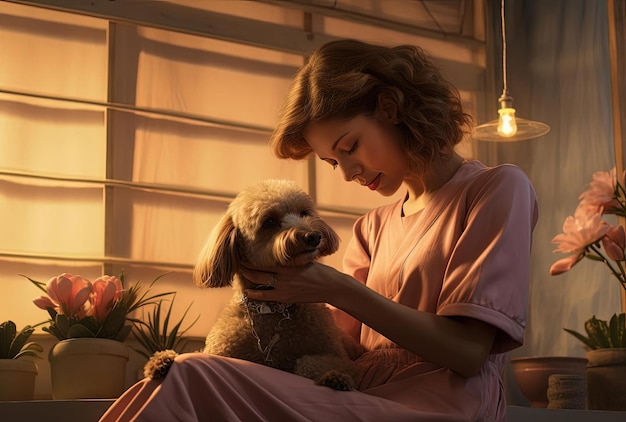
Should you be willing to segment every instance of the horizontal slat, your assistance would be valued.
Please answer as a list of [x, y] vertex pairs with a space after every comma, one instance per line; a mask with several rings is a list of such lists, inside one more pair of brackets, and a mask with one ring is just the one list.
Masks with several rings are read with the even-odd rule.
[[195, 264], [187, 264], [157, 261], [152, 261], [138, 260], [126, 258], [109, 257], [83, 256], [74, 255], [70, 256], [51, 254], [44, 254], [2, 251], [0, 249], [0, 261], [4, 258], [14, 260], [24, 260], [33, 261], [31, 260], [43, 261], [66, 262], [101, 264], [135, 265], [153, 268], [192, 270]]
[[[120, 22], [124, 22], [251, 45], [253, 46], [295, 54], [306, 55], [322, 45], [338, 38], [322, 33], [311, 33], [304, 30], [287, 26], [198, 9], [163, 1], [150, 2], [148, 7], [145, 2], [100, 0], [82, 1], [58, 0], [5, 0], [16, 3], [81, 14]], [[461, 90], [480, 91], [478, 84], [484, 77], [484, 66], [433, 57], [433, 62], [442, 69], [447, 78]], [[484, 42], [470, 37], [420, 29], [409, 25], [396, 24], [393, 29], [403, 32], [469, 46], [473, 48], [484, 49]], [[315, 6], [306, 5], [307, 9], [311, 8], [320, 13], [330, 15], [336, 14], [340, 18], [362, 21], [366, 19], [369, 24], [387, 27], [391, 25], [375, 18], [367, 19], [356, 14], [324, 8], [318, 10]], [[287, 7], [303, 7], [302, 4], [281, 1], [277, 2], [267, 1]]]
[[[127, 181], [114, 179], [100, 179], [56, 176], [11, 170], [4, 170], [0, 169], [0, 176], [34, 179], [46, 181], [94, 185], [106, 187], [114, 187], [153, 192], [168, 195], [178, 195], [200, 197], [205, 199], [228, 203], [235, 197], [234, 193], [221, 192], [187, 188], [179, 186], [168, 185]], [[360, 209], [350, 209], [319, 207], [320, 215], [342, 218], [354, 218], [362, 215], [365, 211]]]
[[214, 127], [238, 130], [257, 134], [268, 135], [272, 132], [272, 128], [252, 125], [247, 125], [236, 122], [207, 118], [203, 116], [169, 110], [139, 107], [133, 105], [110, 102], [104, 102], [75, 98], [54, 96], [50, 95], [13, 90], [0, 87], [0, 94], [5, 94], [28, 98], [66, 102], [76, 104], [106, 108], [113, 110], [131, 112], [141, 115], [163, 117], [167, 117], [175, 120], [202, 123]]

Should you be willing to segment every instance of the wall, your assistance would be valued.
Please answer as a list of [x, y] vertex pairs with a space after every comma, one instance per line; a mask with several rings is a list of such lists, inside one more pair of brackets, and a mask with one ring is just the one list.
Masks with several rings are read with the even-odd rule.
[[[354, 219], [365, 210], [394, 199], [380, 197], [353, 184], [337, 183], [337, 174], [318, 160], [295, 162], [275, 160], [267, 147], [267, 138], [294, 73], [312, 49], [322, 41], [336, 37], [352, 37], [389, 44], [412, 43], [425, 47], [459, 88], [469, 113], [477, 113], [485, 65], [483, 42], [468, 37], [438, 36], [418, 30], [405, 18], [415, 12], [416, 2], [394, 2], [393, 14], [405, 20], [395, 28], [388, 23], [394, 19], [379, 10], [369, 11], [387, 24], [379, 27], [374, 20], [355, 22], [321, 10], [312, 14], [277, 3], [217, 1], [199, 2], [125, 2], [94, 1], [88, 3], [54, 0], [0, 3], [0, 148], [0, 280], [5, 292], [0, 299], [0, 320], [13, 319], [19, 327], [43, 321], [47, 314], [31, 303], [41, 293], [20, 274], [42, 281], [65, 271], [94, 279], [102, 274], [118, 274], [123, 270], [128, 284], [146, 283], [167, 272], [157, 285], [156, 291], [177, 291], [175, 317], [179, 317], [190, 303], [190, 317], [202, 316], [188, 334], [202, 338], [231, 294], [230, 289], [200, 290], [191, 283], [191, 270], [198, 252], [229, 202], [242, 187], [264, 178], [292, 178], [315, 196], [325, 218], [337, 229], [343, 241], [339, 252], [324, 261], [339, 268]], [[38, 382], [38, 397], [45, 397], [45, 375]], [[473, 156], [472, 144], [464, 144], [463, 155]], [[35, 337], [49, 344], [49, 335], [38, 333]]]

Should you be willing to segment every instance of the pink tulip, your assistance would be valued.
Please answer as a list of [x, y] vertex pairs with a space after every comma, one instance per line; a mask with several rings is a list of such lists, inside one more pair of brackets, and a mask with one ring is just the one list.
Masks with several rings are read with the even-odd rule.
[[58, 304], [54, 302], [47, 296], [41, 296], [38, 298], [33, 300], [34, 304], [40, 308], [46, 310], [50, 307], [58, 312]]
[[68, 273], [64, 273], [52, 278], [47, 282], [46, 287], [48, 293], [52, 301], [58, 303], [62, 313], [68, 316], [75, 316], [84, 313], [84, 306], [92, 291], [92, 286], [90, 281], [79, 275], [73, 275]]
[[620, 261], [624, 260], [625, 255], [624, 251], [626, 247], [626, 233], [623, 226], [609, 226], [609, 229], [605, 235], [602, 239], [602, 244], [606, 253], [609, 258], [616, 261]]
[[104, 320], [107, 317], [114, 305], [120, 297], [122, 292], [122, 286], [121, 282], [117, 277], [105, 275], [97, 279], [93, 282], [93, 292], [90, 298], [92, 315], [100, 322]]

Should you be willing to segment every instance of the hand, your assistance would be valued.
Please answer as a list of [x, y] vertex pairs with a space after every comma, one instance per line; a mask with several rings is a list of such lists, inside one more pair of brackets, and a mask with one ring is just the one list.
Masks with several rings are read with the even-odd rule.
[[245, 292], [250, 299], [266, 301], [274, 301], [286, 303], [330, 303], [339, 284], [338, 280], [344, 275], [333, 268], [319, 263], [311, 263], [306, 265], [297, 267], [267, 267], [262, 269], [246, 267], [242, 267], [242, 274], [250, 283], [254, 284], [255, 288], [248, 288]]

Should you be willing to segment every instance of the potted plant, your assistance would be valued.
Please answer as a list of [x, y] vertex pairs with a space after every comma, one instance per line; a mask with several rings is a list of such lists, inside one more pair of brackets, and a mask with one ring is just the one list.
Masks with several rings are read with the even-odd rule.
[[[43, 283], [24, 276], [45, 293], [33, 301], [36, 306], [47, 311], [50, 317], [44, 324], [43, 330], [54, 336], [59, 340], [49, 352], [49, 360], [51, 369], [52, 393], [54, 399], [105, 398], [117, 398], [126, 388], [126, 365], [129, 358], [129, 349], [124, 342], [132, 330], [133, 319], [129, 314], [147, 305], [157, 305], [158, 299], [174, 293], [151, 293], [158, 276], [146, 289], [140, 282], [128, 288], [124, 288], [124, 273], [120, 277], [105, 275], [92, 282], [79, 275], [63, 273]], [[87, 372], [90, 376], [84, 377]]]
[[[580, 201], [573, 216], [568, 216], [563, 225], [563, 233], [555, 236], [552, 242], [558, 245], [556, 252], [569, 253], [568, 257], [561, 259], [554, 263], [550, 269], [550, 275], [557, 275], [570, 270], [582, 259], [586, 258], [603, 263], [617, 280], [620, 287], [626, 291], [626, 232], [622, 225], [611, 225], [602, 218], [604, 214], [611, 214], [626, 218], [626, 192], [624, 188], [625, 172], [618, 182], [615, 167], [609, 172], [595, 172], [589, 189], [579, 196]], [[588, 408], [607, 410], [626, 410], [626, 397], [623, 393], [626, 389], [626, 316], [623, 312], [612, 316], [609, 321], [598, 319], [593, 315], [584, 325], [586, 336], [572, 329], [563, 329], [583, 343], [588, 361], [586, 373], [587, 378]]]
[[33, 326], [27, 325], [18, 332], [16, 325], [13, 321], [9, 320], [0, 324], [0, 401], [13, 400], [33, 400], [34, 394], [35, 378], [38, 372], [38, 368], [32, 358], [41, 359], [40, 353], [43, 352], [43, 347], [38, 343], [28, 341], [35, 329]]
[[586, 321], [584, 325], [586, 336], [572, 329], [564, 328], [564, 330], [572, 335], [582, 342], [586, 350], [593, 350], [611, 348], [626, 348], [626, 313], [614, 314], [609, 321], [598, 319], [594, 316]]
[[191, 303], [187, 308], [178, 322], [170, 326], [171, 314], [174, 303], [175, 296], [172, 297], [167, 311], [163, 311], [164, 307], [164, 300], [160, 300], [147, 316], [147, 322], [142, 319], [135, 319], [134, 324], [133, 335], [143, 349], [134, 349], [138, 353], [148, 360], [154, 353], [167, 350], [173, 350], [178, 353], [182, 353], [187, 343], [184, 334], [199, 320], [199, 314], [193, 322], [183, 329], [182, 324], [189, 311]]
[[[147, 321], [138, 319], [134, 321], [133, 335], [143, 349], [133, 349], [148, 360], [155, 354], [161, 354], [162, 358], [172, 360], [179, 354], [183, 352], [187, 344], [188, 340], [184, 338], [184, 334], [196, 323], [200, 316], [199, 314], [195, 320], [185, 328], [182, 328], [182, 324], [189, 311], [191, 303], [187, 308], [178, 322], [170, 325], [171, 317], [175, 297], [173, 295], [167, 311], [164, 311], [164, 300], [160, 300], [147, 316]], [[142, 375], [146, 377], [151, 376], [152, 372], [146, 365]]]

